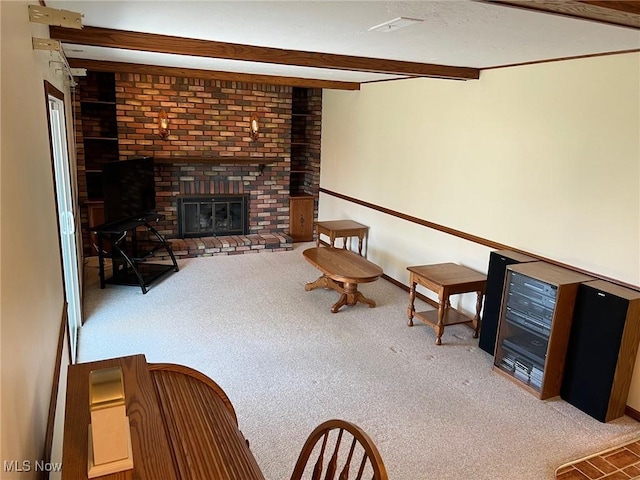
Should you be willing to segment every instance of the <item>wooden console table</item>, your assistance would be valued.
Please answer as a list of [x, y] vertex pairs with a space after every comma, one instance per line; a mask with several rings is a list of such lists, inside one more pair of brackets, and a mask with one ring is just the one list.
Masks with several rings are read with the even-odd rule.
[[315, 247], [303, 251], [303, 256], [324, 274], [316, 280], [305, 285], [305, 290], [309, 291], [318, 288], [330, 288], [342, 294], [340, 298], [331, 308], [332, 313], [337, 313], [340, 308], [345, 305], [353, 306], [358, 302], [367, 303], [372, 309], [376, 305], [374, 301], [365, 297], [357, 288], [358, 283], [366, 283], [375, 281], [383, 274], [383, 270], [378, 266], [352, 251], [344, 249], [338, 249], [327, 247]]
[[[336, 221], [323, 221], [315, 222], [317, 233], [316, 245], [320, 247], [320, 235], [323, 234], [329, 237], [330, 241], [330, 246], [334, 247], [336, 238], [343, 238], [343, 248], [347, 249], [347, 237], [350, 243], [351, 237], [358, 237], [358, 251], [360, 255], [362, 255], [363, 241], [368, 235], [369, 227], [350, 220], [338, 220]], [[368, 247], [368, 240], [367, 242], [367, 249]]]
[[89, 405], [89, 375], [92, 370], [121, 366], [123, 374], [127, 414], [130, 422], [134, 469], [98, 478], [108, 480], [202, 480], [206, 479], [227, 480], [265, 480], [263, 475], [238, 426], [235, 411], [224, 391], [211, 379], [199, 372], [184, 366], [168, 364], [148, 364], [143, 354], [94, 362], [71, 365], [68, 370], [63, 449], [62, 480], [87, 480]]
[[[477, 339], [479, 327], [479, 319], [486, 283], [486, 276], [466, 267], [453, 263], [439, 264], [407, 267], [410, 273], [410, 299], [407, 313], [409, 326], [413, 326], [413, 316], [433, 327], [436, 334], [436, 345], [440, 345], [445, 326], [456, 324], [471, 324], [474, 331], [473, 337]], [[474, 317], [470, 318], [450, 307], [449, 295], [477, 292], [476, 311]], [[434, 310], [422, 312], [415, 312], [414, 304], [416, 283], [438, 294], [438, 310]]]

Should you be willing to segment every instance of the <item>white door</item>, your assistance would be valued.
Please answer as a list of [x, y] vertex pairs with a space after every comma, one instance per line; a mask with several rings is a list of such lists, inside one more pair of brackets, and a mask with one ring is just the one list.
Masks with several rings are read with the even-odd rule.
[[64, 101], [49, 94], [48, 98], [55, 181], [55, 188], [57, 200], [58, 216], [66, 300], [68, 304], [68, 322], [71, 357], [75, 363], [78, 331], [81, 322], [80, 290], [79, 283], [78, 260], [76, 244], [75, 223], [72, 194], [64, 108]]

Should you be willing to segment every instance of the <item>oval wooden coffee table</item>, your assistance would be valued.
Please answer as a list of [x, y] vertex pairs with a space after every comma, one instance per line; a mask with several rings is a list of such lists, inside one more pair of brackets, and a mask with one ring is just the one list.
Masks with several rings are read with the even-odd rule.
[[345, 305], [353, 306], [358, 302], [366, 303], [372, 308], [376, 306], [375, 301], [367, 298], [357, 290], [357, 284], [372, 282], [376, 280], [383, 274], [383, 270], [377, 265], [371, 262], [352, 251], [327, 247], [315, 247], [303, 251], [303, 257], [324, 274], [316, 280], [305, 285], [305, 290], [309, 291], [318, 288], [330, 288], [342, 294], [340, 298], [331, 308], [332, 313], [337, 313], [340, 308]]

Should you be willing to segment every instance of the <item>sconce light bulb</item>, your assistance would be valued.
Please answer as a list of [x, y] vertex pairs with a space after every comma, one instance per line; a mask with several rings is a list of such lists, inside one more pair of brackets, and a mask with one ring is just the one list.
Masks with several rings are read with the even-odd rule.
[[162, 109], [159, 114], [158, 120], [159, 134], [162, 139], [165, 140], [169, 137], [169, 119], [167, 113]]

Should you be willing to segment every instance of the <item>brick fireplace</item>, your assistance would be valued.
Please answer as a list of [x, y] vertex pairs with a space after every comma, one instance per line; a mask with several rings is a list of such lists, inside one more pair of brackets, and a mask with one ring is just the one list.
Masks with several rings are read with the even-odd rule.
[[242, 165], [172, 164], [158, 163], [156, 167], [156, 206], [159, 213], [163, 214], [164, 218], [160, 223], [159, 231], [168, 238], [179, 238], [178, 217], [178, 198], [210, 196], [246, 195], [248, 202], [248, 234], [285, 233], [288, 228], [287, 190], [283, 187], [278, 188], [278, 184], [272, 178], [268, 164], [261, 175], [257, 165]]
[[[292, 87], [183, 77], [117, 72], [113, 74], [115, 93], [115, 111], [117, 119], [117, 148], [120, 159], [143, 156], [154, 156], [156, 175], [156, 208], [164, 217], [156, 229], [174, 243], [174, 250], [187, 256], [200, 255], [203, 250], [221, 248], [221, 252], [235, 253], [229, 249], [234, 243], [239, 252], [245, 249], [289, 249], [293, 246], [289, 235], [289, 195], [290, 191]], [[198, 237], [179, 239], [178, 212], [178, 198], [243, 194], [248, 200], [247, 235], [230, 235], [227, 240], [218, 235], [217, 240]], [[78, 182], [80, 204], [90, 199], [83, 170], [89, 170], [83, 146], [82, 109], [83, 89], [90, 92], [93, 87], [82, 79], [79, 86], [80, 94], [76, 100], [76, 142], [78, 146]], [[158, 113], [162, 108], [168, 113], [170, 134], [165, 141], [157, 134]], [[251, 139], [248, 121], [253, 113], [258, 114], [260, 131], [257, 141]], [[321, 104], [321, 90], [316, 90], [317, 115], [319, 119]], [[84, 210], [82, 214], [83, 231], [88, 230], [88, 217]], [[319, 181], [319, 148], [315, 174]], [[87, 234], [85, 234], [85, 251], [90, 251]], [[315, 123], [319, 140], [320, 120]]]
[[206, 195], [204, 196], [179, 196], [177, 200], [178, 238], [193, 238], [213, 236], [248, 235], [248, 209], [249, 205], [248, 196], [244, 195]]
[[[164, 216], [158, 226], [159, 232], [172, 241], [174, 252], [179, 256], [197, 256], [224, 253], [242, 253], [246, 251], [267, 249], [272, 250], [288, 250], [292, 248], [291, 238], [286, 234], [288, 227], [288, 209], [284, 208], [289, 200], [286, 188], [272, 178], [270, 171], [270, 165], [266, 165], [262, 173], [259, 165], [190, 163], [166, 163], [161, 157], [156, 157], [156, 209]], [[208, 234], [181, 239], [178, 214], [180, 208], [179, 200], [186, 198], [239, 196], [246, 198], [247, 204], [246, 234], [217, 235], [215, 238]]]

